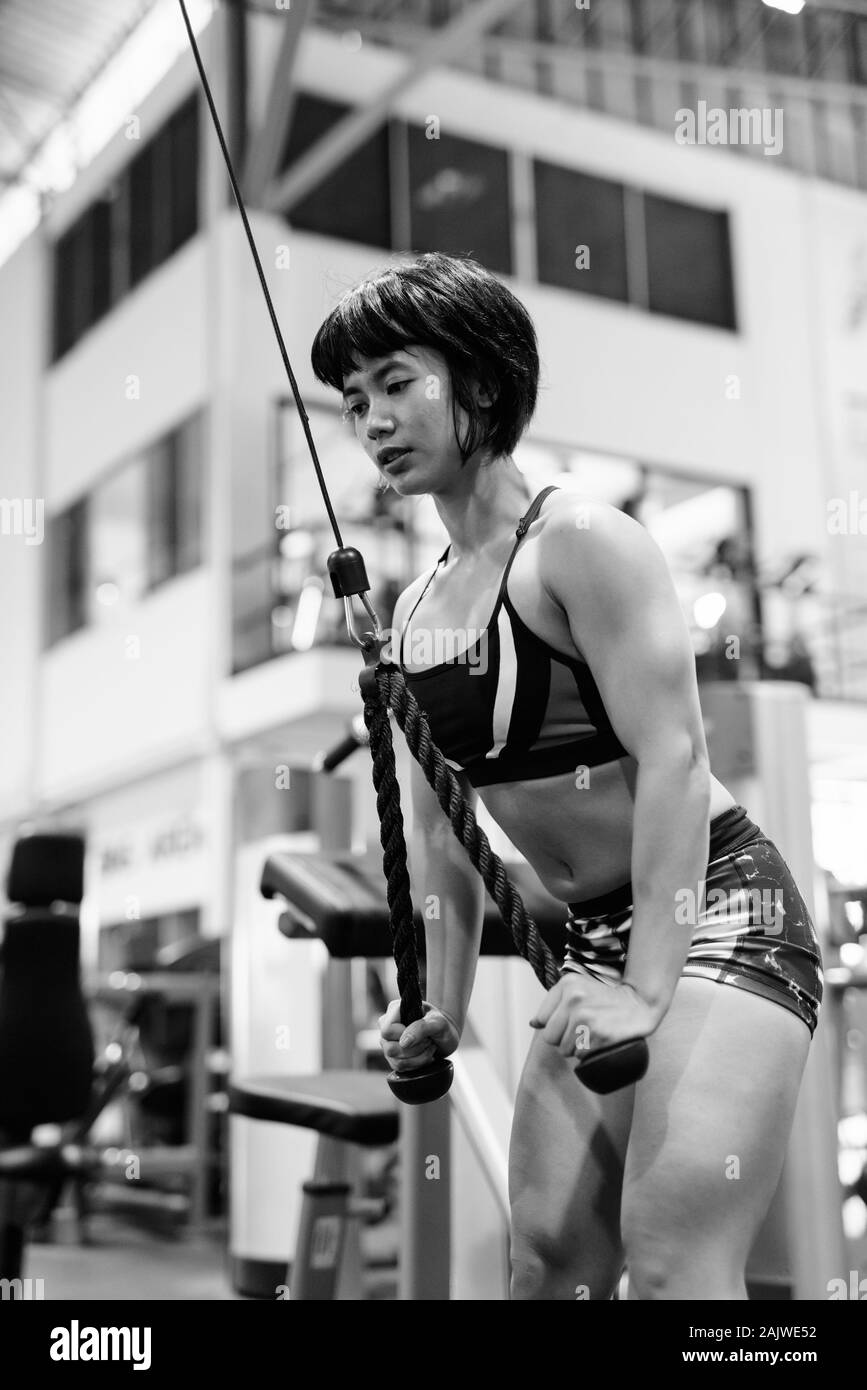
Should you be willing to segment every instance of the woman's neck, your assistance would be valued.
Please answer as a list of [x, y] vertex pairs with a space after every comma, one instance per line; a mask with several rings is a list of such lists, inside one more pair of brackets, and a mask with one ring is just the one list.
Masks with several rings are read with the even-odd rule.
[[434, 494], [434, 503], [451, 540], [451, 554], [454, 559], [476, 559], [492, 544], [502, 539], [505, 532], [514, 529], [532, 499], [527, 479], [519, 471], [512, 458], [508, 456], [491, 463], [481, 464], [472, 459], [467, 462], [452, 492]]

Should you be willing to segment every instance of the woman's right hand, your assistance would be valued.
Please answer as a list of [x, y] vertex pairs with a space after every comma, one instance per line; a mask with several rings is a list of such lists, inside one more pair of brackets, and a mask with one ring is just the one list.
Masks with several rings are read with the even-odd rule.
[[[423, 1003], [423, 1018], [405, 1027], [400, 1020], [400, 1000], [393, 1000], [389, 1004], [385, 1014], [379, 1018], [382, 1050], [393, 1071], [404, 1073], [417, 1070], [430, 1064], [438, 1057], [445, 1057], [456, 1051], [462, 1033], [454, 1019], [428, 1002]], [[401, 1039], [406, 1039], [402, 1047]]]

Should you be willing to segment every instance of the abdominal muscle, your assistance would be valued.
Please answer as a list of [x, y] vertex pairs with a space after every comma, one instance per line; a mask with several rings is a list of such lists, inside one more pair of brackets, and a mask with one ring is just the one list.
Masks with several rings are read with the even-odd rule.
[[[575, 772], [527, 781], [483, 786], [477, 792], [487, 811], [539, 877], [549, 894], [567, 903], [596, 897], [626, 883], [630, 880], [633, 823], [637, 761], [632, 757], [590, 768], [585, 775], [586, 786], [577, 785]], [[711, 777], [711, 820], [736, 803], [732, 795], [715, 777]]]

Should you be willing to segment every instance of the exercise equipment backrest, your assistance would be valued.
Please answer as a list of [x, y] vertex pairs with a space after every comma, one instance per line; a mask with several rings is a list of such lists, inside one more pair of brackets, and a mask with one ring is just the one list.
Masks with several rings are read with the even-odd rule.
[[80, 979], [80, 929], [78, 906], [82, 897], [84, 845], [81, 835], [31, 835], [16, 844], [7, 881], [8, 899], [19, 906], [5, 921], [0, 957], [0, 1129], [6, 1143], [26, 1139], [35, 1125], [76, 1120], [85, 1112], [91, 1093], [94, 1054], [93, 1039]]

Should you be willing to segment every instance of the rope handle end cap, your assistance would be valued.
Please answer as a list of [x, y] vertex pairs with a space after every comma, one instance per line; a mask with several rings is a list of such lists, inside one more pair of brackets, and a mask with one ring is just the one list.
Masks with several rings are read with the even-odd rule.
[[454, 1072], [452, 1063], [447, 1059], [441, 1058], [424, 1068], [406, 1073], [390, 1072], [387, 1077], [388, 1085], [395, 1097], [403, 1103], [413, 1105], [425, 1104], [439, 1099], [447, 1093], [452, 1083]]
[[642, 1037], [597, 1049], [587, 1055], [574, 1069], [576, 1077], [589, 1089], [598, 1094], [608, 1094], [640, 1080], [646, 1073], [649, 1062], [649, 1051], [647, 1043]]

